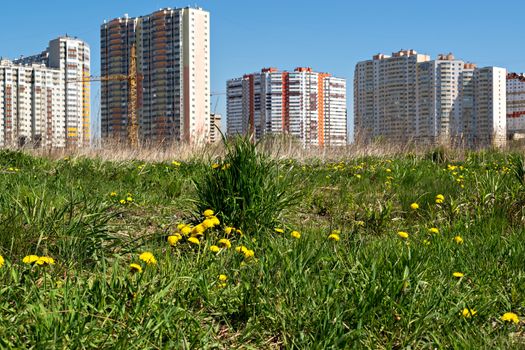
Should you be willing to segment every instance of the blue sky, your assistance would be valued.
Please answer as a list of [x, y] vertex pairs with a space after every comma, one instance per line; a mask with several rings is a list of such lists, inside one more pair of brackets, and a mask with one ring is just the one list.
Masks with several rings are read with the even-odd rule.
[[[197, 5], [211, 12], [211, 46], [212, 91], [225, 91], [225, 80], [269, 66], [290, 69], [300, 66], [307, 66], [348, 79], [348, 103], [350, 119], [353, 113], [352, 101], [353, 97], [352, 81], [355, 62], [367, 59], [379, 52], [389, 53], [402, 49], [413, 49], [434, 57], [439, 53], [453, 52], [456, 57], [476, 63], [481, 66], [495, 65], [519, 72], [525, 71], [525, 30], [519, 17], [525, 10], [525, 2], [517, 0], [503, 0], [496, 2], [487, 0], [435, 1], [390, 0], [360, 1], [267, 0], [263, 1], [235, 0], [205, 0], [188, 2], [159, 0], [92, 0], [85, 2], [58, 0], [43, 1], [28, 0], [24, 1], [3, 1], [0, 14], [0, 56], [10, 58], [37, 53], [46, 48], [49, 40], [59, 35], [67, 34], [77, 36], [90, 44], [92, 52], [92, 75], [100, 74], [99, 28], [105, 19], [111, 19], [127, 13], [131, 16], [145, 15], [163, 7], [180, 7]], [[92, 116], [97, 119], [100, 97], [97, 84], [92, 85]], [[216, 111], [225, 114], [225, 96], [221, 96]], [[212, 99], [212, 109], [217, 100]]]

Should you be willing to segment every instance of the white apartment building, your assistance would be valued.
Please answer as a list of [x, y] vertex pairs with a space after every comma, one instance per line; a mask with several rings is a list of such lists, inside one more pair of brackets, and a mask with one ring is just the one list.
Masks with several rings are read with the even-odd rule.
[[7, 60], [0, 60], [0, 146], [21, 147], [27, 145], [35, 147], [65, 147], [64, 83], [63, 78], [58, 69], [49, 68], [42, 64], [19, 65]]
[[[471, 146], [504, 145], [505, 141], [500, 138], [501, 118], [498, 112], [504, 96], [495, 93], [495, 89], [500, 82], [500, 70], [493, 67], [478, 69], [473, 65], [457, 59], [451, 54], [439, 55], [436, 60], [430, 60], [430, 56], [418, 54], [415, 50], [403, 50], [388, 56], [379, 53], [371, 60], [360, 62], [356, 65], [354, 81], [354, 121], [356, 140], [366, 142], [376, 139], [383, 139], [396, 143], [403, 143], [410, 141], [426, 144], [451, 142]], [[495, 87], [485, 81], [487, 74], [494, 78]], [[492, 103], [494, 114], [489, 114], [487, 103]], [[493, 98], [486, 97], [494, 92]], [[492, 129], [487, 125], [494, 125]]]
[[524, 74], [510, 73], [507, 76], [506, 90], [507, 88], [507, 132], [508, 138], [524, 137], [525, 131], [525, 78]]
[[229, 80], [227, 84], [227, 134], [252, 134], [256, 139], [260, 139], [267, 134], [289, 134], [299, 139], [304, 147], [315, 146], [342, 146], [347, 144], [346, 93], [346, 80], [333, 77], [329, 74], [313, 72], [311, 68], [297, 68], [292, 72], [281, 72], [274, 68], [265, 68], [260, 73], [248, 74], [240, 78]]
[[507, 134], [506, 117], [507, 112], [506, 101], [506, 77], [507, 73], [505, 68], [493, 67], [477, 68], [474, 73], [474, 112], [475, 134], [474, 146], [481, 147], [481, 146], [490, 145], [501, 147], [506, 145]]
[[47, 49], [39, 54], [15, 60], [15, 63], [28, 65], [35, 64], [42, 64], [49, 68], [58, 69], [62, 79], [64, 98], [65, 130], [65, 145], [68, 147], [76, 147], [89, 146], [91, 141], [90, 120], [90, 83], [86, 80], [90, 75], [90, 49], [87, 43], [77, 38], [66, 36], [62, 36], [50, 41]]

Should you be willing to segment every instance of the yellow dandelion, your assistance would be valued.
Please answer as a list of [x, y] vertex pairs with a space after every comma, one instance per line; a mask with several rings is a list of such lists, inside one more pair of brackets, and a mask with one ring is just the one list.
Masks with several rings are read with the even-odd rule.
[[410, 236], [409, 235], [408, 233], [403, 231], [400, 231], [396, 234], [398, 234], [398, 236], [404, 239], [406, 239]]
[[209, 217], [213, 216], [214, 215], [214, 211], [210, 209], [208, 209], [204, 211], [203, 214], [204, 216], [208, 218]]
[[243, 234], [242, 230], [238, 229], [236, 229], [236, 233], [241, 236], [243, 235]]
[[508, 322], [512, 322], [516, 324], [518, 324], [519, 323], [519, 319], [518, 315], [512, 312], [507, 312], [502, 315], [500, 319], [503, 321]]
[[141, 266], [140, 265], [135, 263], [131, 263], [129, 267], [131, 272], [134, 273], [142, 273], [142, 271], [143, 271]]
[[139, 255], [139, 259], [143, 261], [147, 264], [149, 265], [153, 265], [157, 264], [157, 261], [154, 256], [151, 252], [143, 252], [143, 253]]
[[224, 248], [228, 248], [227, 249], [231, 248], [231, 244], [230, 240], [226, 239], [220, 239], [218, 243], [220, 244], [218, 245]]
[[133, 198], [129, 196], [126, 198], [127, 203], [128, 202], [133, 202]]
[[235, 229], [234, 227], [226, 227], [224, 230], [226, 234], [226, 235], [230, 235]]
[[385, 171], [388, 173], [391, 173], [393, 171], [389, 168], [388, 167]]
[[296, 239], [299, 239], [301, 236], [300, 232], [296, 231], [292, 231], [291, 234], [292, 237]]
[[226, 170], [230, 168], [232, 166], [228, 163], [227, 163], [222, 166], [222, 170]]
[[172, 246], [175, 246], [182, 238], [183, 237], [179, 234], [177, 234], [175, 235], [169, 236], [167, 239], [168, 243]]
[[126, 204], [126, 200], [122, 199], [118, 202], [120, 202], [120, 204]]
[[461, 315], [465, 318], [470, 318], [476, 315], [477, 313], [477, 311], [473, 309], [465, 308], [464, 308], [461, 313]]
[[181, 230], [181, 234], [185, 236], [189, 235], [192, 231], [192, 228], [189, 226], [184, 226]]
[[464, 241], [462, 237], [460, 236], [455, 236], [454, 239], [453, 239], [456, 244], [460, 245], [464, 243]]
[[110, 195], [112, 197], [116, 197], [117, 195], [117, 193], [115, 192], [111, 192]]
[[215, 227], [214, 226], [213, 220], [209, 219], [205, 219], [202, 223], [202, 224], [206, 229], [211, 228]]
[[188, 242], [189, 242], [196, 245], [200, 245], [200, 240], [198, 238], [194, 237], [190, 237], [188, 240]]
[[210, 246], [209, 250], [214, 253], [216, 253], [220, 252], [220, 248], [218, 246], [214, 245], [213, 245], [211, 246]]
[[439, 229], [434, 227], [433, 227], [429, 229], [429, 232], [434, 234], [438, 234], [439, 233]]
[[274, 231], [278, 233], [284, 233], [285, 231], [283, 229], [279, 228], [275, 228]]
[[363, 227], [365, 226], [365, 222], [360, 220], [358, 221], [357, 221], [354, 223], [358, 226]]
[[191, 233], [195, 235], [201, 235], [205, 232], [206, 228], [203, 224], [199, 224], [192, 229]]
[[5, 263], [5, 261], [2, 255], [0, 255], [0, 267], [2, 267]]
[[420, 208], [419, 207], [418, 203], [412, 203], [410, 206], [412, 210], [416, 210]]
[[183, 228], [187, 226], [187, 225], [183, 223], [179, 223], [177, 226], [178, 231], [179, 230], [182, 230]]
[[329, 235], [328, 238], [330, 240], [335, 241], [339, 241], [340, 239], [340, 238], [339, 234], [335, 233], [333, 233]]
[[212, 169], [217, 169], [221, 166], [217, 163], [215, 163], [211, 165]]
[[460, 278], [464, 277], [464, 274], [460, 272], [454, 272], [453, 275], [454, 277], [459, 278]]
[[247, 259], [249, 259], [254, 257], [254, 251], [252, 250], [246, 250], [244, 253], [244, 257]]
[[25, 256], [22, 261], [26, 264], [33, 264], [40, 258], [36, 255], [27, 255], [29, 256]]
[[438, 204], [444, 203], [445, 199], [445, 198], [442, 194], [438, 194], [436, 197], [435, 202]]
[[38, 265], [43, 266], [50, 265], [54, 265], [55, 263], [54, 259], [50, 257], [44, 256], [40, 257], [36, 260], [35, 264]]
[[242, 245], [240, 246], [238, 246], [235, 248], [236, 252], [241, 253], [245, 254], [244, 253], [248, 250], [248, 248]]
[[219, 280], [219, 281], [223, 282], [227, 281], [228, 277], [224, 274], [220, 274], [218, 278]]
[[359, 174], [357, 174], [354, 176], [358, 179], [361, 179], [363, 177]]
[[212, 216], [208, 218], [213, 222], [211, 223], [215, 226], [219, 226], [220, 225], [220, 221], [216, 216]]
[[172, 165], [177, 166], [177, 167], [181, 166], [181, 163], [177, 161], [172, 161]]

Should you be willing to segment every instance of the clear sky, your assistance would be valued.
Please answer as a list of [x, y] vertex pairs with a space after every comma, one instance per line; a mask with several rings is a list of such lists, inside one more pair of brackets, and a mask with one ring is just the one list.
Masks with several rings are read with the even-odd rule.
[[[458, 58], [476, 63], [480, 66], [496, 65], [518, 72], [525, 71], [525, 27], [520, 17], [525, 11], [525, 2], [521, 0], [445, 0], [437, 1], [393, 0], [358, 1], [350, 0], [324, 1], [302, 0], [205, 0], [188, 2], [160, 0], [92, 0], [83, 2], [71, 0], [20, 0], [16, 1], [3, 1], [0, 10], [0, 56], [10, 58], [37, 53], [45, 49], [49, 40], [65, 33], [86, 40], [91, 45], [92, 75], [100, 75], [100, 52], [99, 29], [104, 20], [128, 14], [132, 16], [144, 15], [164, 7], [200, 6], [211, 12], [211, 77], [212, 91], [224, 92], [226, 80], [270, 66], [290, 70], [298, 66], [306, 66], [348, 79], [348, 103], [350, 124], [353, 112], [353, 72], [356, 62], [367, 59], [379, 52], [389, 53], [402, 49], [413, 49], [434, 57], [438, 54], [452, 52]], [[92, 84], [92, 117], [98, 119], [100, 96], [98, 84]], [[225, 97], [220, 96], [216, 111], [225, 114]], [[212, 111], [215, 107], [215, 97], [212, 101]]]

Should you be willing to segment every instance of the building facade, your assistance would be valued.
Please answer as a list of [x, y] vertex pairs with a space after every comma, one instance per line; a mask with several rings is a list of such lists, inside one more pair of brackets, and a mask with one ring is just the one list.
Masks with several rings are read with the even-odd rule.
[[86, 80], [90, 75], [90, 49], [87, 43], [77, 38], [66, 36], [62, 36], [49, 42], [48, 48], [44, 51], [35, 55], [14, 60], [15, 64], [26, 65], [40, 64], [50, 68], [57, 69], [62, 77], [64, 96], [65, 133], [66, 139], [64, 144], [68, 147], [77, 147], [88, 146], [91, 144], [90, 115], [90, 83]]
[[274, 68], [267, 68], [258, 73], [245, 75], [241, 78], [232, 79], [227, 82], [227, 135], [250, 134], [259, 139], [268, 134], [288, 134], [299, 139], [304, 147], [315, 146], [342, 146], [347, 144], [346, 93], [346, 80], [334, 77], [329, 74], [315, 72], [310, 68], [297, 68], [292, 72], [282, 72]]
[[[505, 125], [504, 117], [499, 111], [506, 98], [505, 91], [499, 90], [502, 68], [490, 67], [478, 69], [475, 65], [456, 59], [452, 54], [440, 55], [434, 60], [413, 50], [402, 50], [389, 56], [381, 54], [374, 56], [372, 60], [360, 62], [356, 65], [354, 80], [354, 123], [356, 140], [364, 142], [381, 139], [397, 143], [411, 141], [424, 144], [451, 143], [474, 147], [481, 147], [490, 145], [501, 146], [505, 145], [505, 138], [501, 138], [501, 127]], [[490, 108], [487, 103], [493, 104]]]
[[25, 146], [40, 147], [64, 147], [66, 143], [66, 125], [64, 109], [65, 98], [63, 74], [57, 69], [49, 68], [42, 64], [23, 65], [14, 63], [8, 60], [0, 60], [0, 146], [21, 147]]
[[222, 127], [222, 115], [217, 113], [211, 113], [210, 118], [210, 129], [208, 141], [210, 143], [214, 143], [220, 141], [222, 136], [221, 137]]
[[519, 137], [523, 138], [525, 134], [525, 78], [524, 74], [510, 73], [507, 76], [506, 90], [507, 88], [507, 134], [508, 138], [514, 138]]
[[[139, 80], [138, 89], [138, 107], [139, 131], [141, 140], [154, 143], [175, 142], [201, 143], [208, 141], [210, 129], [210, 17], [209, 13], [199, 8], [187, 8], [175, 9], [166, 8], [145, 16], [134, 18], [124, 17], [111, 20], [101, 26], [101, 76], [129, 75], [129, 70], [132, 46], [135, 46]], [[103, 140], [122, 140], [127, 138], [129, 102], [127, 81], [123, 80], [102, 81], [102, 112], [101, 129]]]

